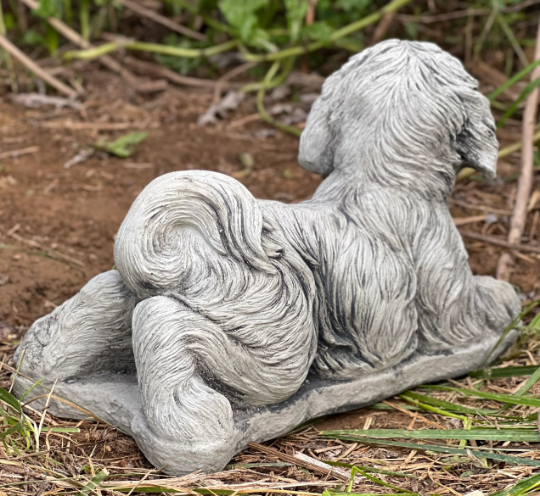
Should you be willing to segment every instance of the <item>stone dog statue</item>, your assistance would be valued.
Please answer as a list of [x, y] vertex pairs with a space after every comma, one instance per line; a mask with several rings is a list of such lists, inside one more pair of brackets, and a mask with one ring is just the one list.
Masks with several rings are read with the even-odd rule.
[[94, 415], [132, 435], [151, 462], [172, 474], [221, 469], [247, 442], [271, 439], [314, 417], [367, 405], [423, 382], [458, 376], [483, 365], [510, 345], [516, 333], [498, 339], [520, 311], [519, 299], [510, 284], [470, 273], [466, 251], [449, 212], [448, 201], [457, 173], [465, 164], [490, 177], [495, 175], [498, 142], [488, 102], [459, 61], [432, 44], [391, 40], [360, 52], [328, 79], [312, 109], [300, 141], [299, 162], [305, 168], [326, 177], [311, 200], [295, 205], [256, 200], [243, 185], [228, 176], [206, 171], [172, 172], [156, 179], [138, 196], [121, 227], [115, 243], [116, 269], [93, 278], [76, 296], [33, 324], [15, 355], [22, 365], [14, 389], [21, 396], [38, 378], [43, 380], [33, 392], [37, 396], [54, 388], [51, 407], [57, 415], [82, 418]]

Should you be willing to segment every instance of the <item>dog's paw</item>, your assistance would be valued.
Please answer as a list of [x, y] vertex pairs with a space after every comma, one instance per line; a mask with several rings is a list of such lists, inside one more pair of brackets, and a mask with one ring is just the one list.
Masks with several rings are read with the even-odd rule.
[[16, 352], [15, 360], [21, 363], [21, 372], [35, 379], [44, 379], [47, 383], [57, 379], [64, 380], [99, 372], [121, 372], [135, 368], [131, 342], [131, 315], [136, 302], [135, 298], [125, 286], [117, 271], [109, 271], [97, 276], [87, 283], [78, 294], [58, 307], [50, 314], [36, 321], [31, 327]]
[[478, 286], [477, 299], [477, 308], [481, 310], [487, 326], [496, 333], [500, 334], [513, 322], [520, 313], [521, 309], [521, 304], [518, 295], [511, 284], [486, 276], [476, 276], [476, 281]]

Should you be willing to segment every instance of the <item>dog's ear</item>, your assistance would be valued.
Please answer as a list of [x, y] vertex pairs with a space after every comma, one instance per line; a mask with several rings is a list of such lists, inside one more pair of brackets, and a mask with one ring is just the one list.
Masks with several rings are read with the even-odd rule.
[[495, 177], [496, 173], [498, 142], [496, 136], [496, 130], [494, 120], [490, 111], [489, 103], [485, 97], [476, 91], [474, 97], [464, 102], [464, 107], [466, 115], [463, 127], [456, 138], [456, 149], [462, 161], [462, 166], [470, 167], [481, 173], [486, 177]]
[[307, 119], [306, 126], [300, 138], [298, 161], [302, 167], [313, 172], [326, 176], [333, 170], [333, 156], [335, 146], [332, 145], [332, 133], [330, 120], [331, 110], [331, 102], [323, 97], [319, 97], [312, 107]]

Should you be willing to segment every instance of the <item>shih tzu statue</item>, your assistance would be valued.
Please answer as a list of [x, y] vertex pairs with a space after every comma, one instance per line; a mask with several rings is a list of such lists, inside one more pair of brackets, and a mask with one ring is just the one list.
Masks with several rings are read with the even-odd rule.
[[448, 203], [457, 172], [466, 164], [487, 176], [495, 176], [497, 144], [489, 103], [460, 62], [431, 43], [389, 40], [356, 55], [325, 82], [320, 98], [315, 102], [300, 141], [299, 164], [326, 177], [310, 201], [292, 205], [255, 199], [244, 186], [231, 177], [208, 171], [181, 171], [163, 175], [149, 184], [134, 202], [118, 233], [115, 246], [116, 269], [95, 277], [74, 297], [32, 325], [14, 357], [22, 364], [14, 389], [21, 396], [36, 380], [43, 380], [33, 391], [37, 397], [54, 388], [50, 410], [61, 417], [83, 418], [92, 414], [133, 436], [150, 461], [170, 474], [219, 470], [250, 441], [263, 441], [283, 434], [311, 418], [368, 405], [419, 384], [458, 376], [480, 367], [506, 349], [517, 335], [512, 331], [501, 341], [501, 334], [520, 312], [520, 302], [511, 285], [489, 277], [472, 275], [464, 246], [450, 214]]

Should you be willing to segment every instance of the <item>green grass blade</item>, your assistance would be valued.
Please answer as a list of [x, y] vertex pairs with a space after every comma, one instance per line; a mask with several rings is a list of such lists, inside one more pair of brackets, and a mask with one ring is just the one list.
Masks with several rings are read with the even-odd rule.
[[536, 67], [540, 64], [540, 58], [529, 65], [519, 72], [505, 83], [498, 88], [489, 95], [488, 98], [491, 101], [495, 100], [497, 97], [513, 85], [521, 80], [531, 72]]
[[530, 331], [540, 331], [540, 311], [532, 320], [528, 326]]
[[40, 432], [49, 432], [49, 431], [57, 433], [80, 433], [80, 429], [78, 428], [73, 427], [73, 428], [68, 427], [62, 428], [64, 427], [43, 427]]
[[491, 496], [517, 496], [526, 494], [537, 488], [540, 484], [540, 473], [530, 477], [517, 483], [517, 484], [508, 489], [503, 490], [492, 494]]
[[87, 485], [78, 492], [78, 496], [85, 496], [91, 493], [91, 492], [95, 492], [95, 489], [99, 489], [100, 485], [105, 479], [109, 474], [107, 470], [103, 469], [94, 477], [92, 479]]
[[23, 395], [20, 400], [21, 404], [27, 396], [35, 387], [41, 383], [42, 379], [40, 379], [34, 383]]
[[362, 443], [398, 447], [423, 451], [429, 451], [448, 454], [462, 455], [468, 457], [471, 452], [475, 457], [495, 460], [515, 465], [520, 465], [536, 467], [540, 467], [540, 460], [533, 460], [510, 455], [506, 455], [497, 453], [479, 451], [478, 449], [466, 449], [446, 446], [405, 442], [387, 440], [370, 438], [360, 438], [352, 436], [324, 436], [326, 437], [355, 442], [361, 441]]
[[519, 96], [512, 104], [501, 118], [497, 123], [497, 128], [501, 128], [506, 122], [516, 111], [520, 103], [526, 99], [528, 95], [540, 85], [540, 78], [537, 78], [529, 83], [521, 93]]
[[324, 462], [332, 466], [341, 467], [352, 469], [355, 466], [366, 472], [371, 473], [378, 473], [384, 475], [388, 475], [396, 477], [402, 477], [409, 478], [418, 479], [418, 477], [408, 474], [381, 469], [379, 469], [367, 466], [359, 465], [354, 465], [342, 462], [329, 461], [325, 460]]
[[525, 309], [515, 318], [513, 322], [508, 325], [499, 338], [491, 350], [489, 354], [485, 360], [484, 365], [488, 364], [492, 355], [509, 333], [513, 329], [521, 322], [523, 318], [527, 315], [536, 307], [540, 305], [540, 300], [536, 300], [527, 305]]
[[398, 487], [391, 484], [387, 483], [376, 477], [370, 475], [356, 466], [353, 466], [351, 472], [351, 482], [347, 491], [349, 494], [352, 487], [352, 483], [353, 485], [355, 475], [358, 473], [360, 474], [369, 480], [379, 485], [393, 489], [403, 494], [411, 494], [410, 491], [402, 489]]
[[474, 415], [479, 415], [500, 416], [504, 418], [507, 417], [498, 414], [498, 410], [480, 409], [472, 408], [442, 400], [426, 395], [411, 391], [408, 391], [401, 396], [405, 399], [409, 398], [424, 404], [433, 405], [449, 411]]
[[447, 386], [429, 385], [423, 385], [418, 387], [429, 389], [444, 391], [449, 391], [458, 392], [466, 396], [472, 396], [496, 401], [507, 404], [530, 406], [531, 407], [540, 408], [540, 400], [535, 398], [527, 397], [522, 397], [515, 395], [510, 395], [473, 390], [463, 388], [459, 388]]
[[358, 441], [364, 437], [384, 439], [397, 438], [427, 440], [473, 440], [492, 441], [497, 442], [501, 441], [524, 442], [540, 442], [540, 436], [537, 430], [515, 429], [498, 429], [444, 430], [435, 429], [417, 430], [393, 429], [370, 429], [366, 430], [345, 430], [323, 431], [319, 434], [324, 437], [331, 436], [356, 436]]
[[11, 407], [19, 413], [22, 414], [22, 409], [19, 400], [9, 392], [6, 390], [2, 388], [0, 388], [0, 401], [2, 401]]
[[420, 395], [430, 400], [435, 400], [438, 404], [435, 406], [430, 405], [429, 403], [433, 403], [433, 401], [421, 401], [417, 394], [410, 392], [400, 395], [400, 398], [413, 403], [425, 410], [445, 416], [459, 419], [465, 422], [466, 417], [452, 413], [441, 408], [440, 409], [441, 403], [445, 403], [451, 407], [455, 406], [451, 403], [447, 402], [442, 402], [442, 400], [437, 400], [428, 396]]
[[534, 373], [538, 368], [537, 366], [518, 366], [514, 367], [494, 368], [489, 368], [468, 373], [470, 377], [478, 379], [487, 379], [504, 378], [513, 377], [528, 376]]
[[524, 385], [514, 394], [517, 396], [522, 396], [528, 392], [540, 379], [540, 367], [537, 367], [535, 372], [531, 375]]

